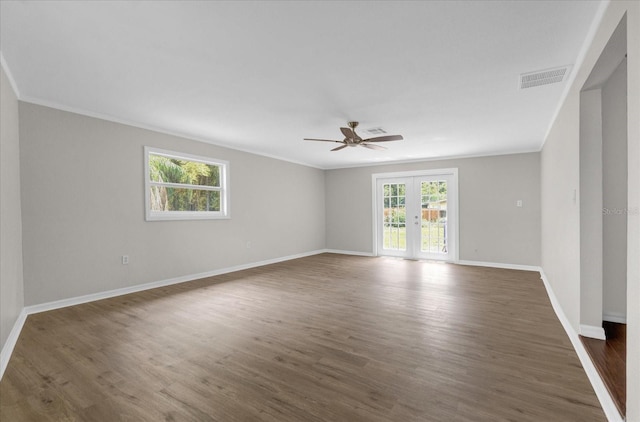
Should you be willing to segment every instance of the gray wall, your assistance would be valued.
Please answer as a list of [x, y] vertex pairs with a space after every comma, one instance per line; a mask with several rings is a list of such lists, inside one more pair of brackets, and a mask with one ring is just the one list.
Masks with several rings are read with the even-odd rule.
[[[324, 171], [124, 125], [27, 103], [20, 102], [20, 128], [24, 261], [25, 306], [151, 282], [318, 250], [325, 247]], [[230, 161], [231, 220], [172, 221], [145, 222], [144, 218], [143, 149], [145, 145]], [[120, 256], [130, 255], [130, 265], [121, 265]]]
[[[327, 248], [332, 249], [368, 253], [373, 252], [372, 174], [379, 173], [445, 168], [459, 168], [459, 204], [460, 236], [459, 259], [508, 264], [540, 265], [540, 157], [538, 153], [486, 157], [418, 162], [414, 163], [330, 170], [326, 171], [326, 184]], [[515, 206], [518, 199], [524, 200], [522, 209]]]
[[626, 318], [627, 232], [627, 199], [627, 131], [626, 108], [627, 99], [626, 90], [627, 75], [626, 70], [626, 60], [624, 60], [604, 85], [602, 89], [602, 131], [603, 145], [602, 154], [603, 176], [602, 184], [603, 188], [603, 207], [610, 211], [603, 214], [603, 315], [607, 318]]
[[15, 94], [8, 80], [4, 68], [0, 67], [0, 218], [0, 230], [2, 234], [0, 248], [0, 344], [3, 348], [16, 320], [23, 308], [22, 222], [21, 221], [19, 131], [18, 102]]
[[580, 185], [580, 261], [581, 281], [580, 324], [601, 328], [602, 324], [603, 266], [603, 216], [602, 212], [603, 204], [603, 173], [602, 152], [603, 148], [602, 131], [602, 94], [601, 89], [591, 89], [580, 93], [580, 143], [579, 147]]
[[[574, 200], [574, 192], [580, 186], [579, 173], [580, 92], [612, 34], [625, 14], [627, 18], [628, 84], [627, 88], [628, 176], [627, 254], [627, 357], [640, 356], [640, 268], [640, 219], [638, 210], [640, 206], [640, 125], [637, 117], [640, 113], [640, 3], [635, 1], [625, 2], [609, 2], [601, 21], [595, 30], [593, 39], [586, 50], [582, 62], [574, 67], [575, 78], [546, 138], [541, 157], [542, 231], [542, 267], [564, 313], [577, 332], [580, 320], [580, 221], [579, 208]], [[640, 359], [627, 359], [627, 421], [640, 422]]]

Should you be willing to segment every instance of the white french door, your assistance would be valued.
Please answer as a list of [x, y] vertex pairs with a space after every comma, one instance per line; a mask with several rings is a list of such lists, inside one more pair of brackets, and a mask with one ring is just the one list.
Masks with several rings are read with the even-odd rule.
[[416, 173], [374, 175], [376, 224], [375, 229], [376, 249], [378, 255], [385, 255], [416, 259], [432, 259], [450, 261], [457, 261], [457, 228], [457, 169], [442, 170]]

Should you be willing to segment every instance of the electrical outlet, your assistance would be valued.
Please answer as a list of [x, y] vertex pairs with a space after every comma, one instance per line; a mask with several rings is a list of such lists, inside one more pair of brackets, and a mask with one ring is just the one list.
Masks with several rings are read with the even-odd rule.
[[519, 207], [523, 207], [523, 201], [521, 200], [517, 200], [516, 202], [516, 206]]
[[127, 255], [122, 255], [121, 259], [122, 263], [122, 265], [128, 265], [129, 263], [129, 256]]

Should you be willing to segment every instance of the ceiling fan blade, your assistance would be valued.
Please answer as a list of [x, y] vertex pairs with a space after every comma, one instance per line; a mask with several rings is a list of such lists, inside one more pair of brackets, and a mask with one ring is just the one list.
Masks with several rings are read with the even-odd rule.
[[364, 142], [381, 142], [394, 141], [403, 140], [403, 136], [399, 135], [387, 135], [389, 136], [384, 136], [366, 139], [362, 141]]
[[357, 137], [353, 131], [352, 129], [348, 128], [341, 127], [340, 129], [343, 134], [346, 138], [352, 139], [356, 139]]
[[386, 150], [387, 148], [380, 146], [376, 145], [372, 145], [364, 143], [360, 143], [359, 145], [370, 149], [379, 150]]
[[348, 145], [345, 144], [345, 145], [340, 146], [333, 149], [330, 150], [332, 151], [337, 151], [347, 147]]
[[333, 140], [321, 139], [308, 138], [304, 138], [303, 140], [310, 141], [318, 141], [331, 142], [342, 143], [342, 141]]

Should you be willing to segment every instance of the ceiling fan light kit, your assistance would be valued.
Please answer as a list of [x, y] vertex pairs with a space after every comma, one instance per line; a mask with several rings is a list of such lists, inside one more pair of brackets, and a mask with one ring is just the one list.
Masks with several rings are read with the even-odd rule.
[[360, 146], [371, 149], [378, 150], [385, 150], [385, 147], [373, 144], [371, 143], [380, 142], [396, 141], [404, 139], [401, 135], [388, 135], [375, 137], [371, 138], [363, 139], [355, 132], [355, 130], [359, 123], [356, 121], [350, 121], [348, 124], [349, 128], [341, 127], [340, 130], [345, 137], [342, 141], [324, 139], [304, 138], [304, 140], [311, 141], [334, 142], [344, 144], [330, 150], [332, 151], [337, 151], [349, 147], [355, 147]]

